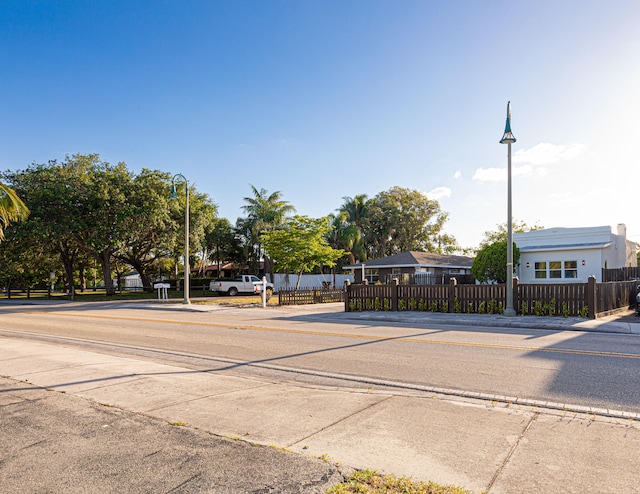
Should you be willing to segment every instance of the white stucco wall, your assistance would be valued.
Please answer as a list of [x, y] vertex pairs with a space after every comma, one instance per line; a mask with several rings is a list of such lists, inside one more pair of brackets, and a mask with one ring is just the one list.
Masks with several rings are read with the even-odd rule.
[[[574, 283], [587, 282], [589, 276], [594, 275], [597, 281], [601, 281], [601, 270], [602, 260], [601, 251], [597, 249], [584, 249], [582, 250], [550, 250], [539, 252], [521, 253], [520, 262], [517, 273], [520, 283], [528, 284], [539, 283]], [[566, 261], [577, 261], [577, 278], [547, 278], [539, 279], [535, 278], [535, 262], [546, 262], [548, 267], [548, 263], [552, 261], [559, 261], [563, 263]]]
[[[334, 280], [334, 276], [330, 274], [303, 274], [299, 289], [313, 289], [322, 287], [323, 282], [328, 282], [333, 284]], [[282, 289], [294, 289], [297, 283], [298, 277], [296, 274], [290, 274], [274, 273], [274, 277], [273, 281], [274, 285], [274, 291], [277, 292]], [[345, 281], [348, 280], [353, 283], [354, 277], [349, 274], [335, 274], [335, 281], [336, 287], [340, 288], [344, 286]]]

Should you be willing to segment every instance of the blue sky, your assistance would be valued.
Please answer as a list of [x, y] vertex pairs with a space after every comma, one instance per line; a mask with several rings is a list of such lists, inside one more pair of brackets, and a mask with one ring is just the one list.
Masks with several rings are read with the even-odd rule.
[[484, 232], [506, 221], [506, 146], [498, 144], [504, 130], [507, 100], [512, 103], [513, 157], [513, 218], [550, 228], [626, 224], [629, 238], [640, 243], [640, 214], [636, 205], [640, 169], [637, 150], [640, 139], [640, 4], [637, 0], [583, 1], [367, 0], [87, 1], [3, 0], [0, 4], [0, 170], [14, 170], [77, 153], [97, 153], [108, 162], [125, 161], [134, 172], [145, 167], [183, 174], [218, 205], [220, 215], [235, 223], [251, 185], [279, 192], [302, 214], [317, 217], [335, 211], [346, 197], [364, 193], [371, 197], [395, 185], [423, 191], [450, 214], [444, 229], [466, 247], [478, 246]]

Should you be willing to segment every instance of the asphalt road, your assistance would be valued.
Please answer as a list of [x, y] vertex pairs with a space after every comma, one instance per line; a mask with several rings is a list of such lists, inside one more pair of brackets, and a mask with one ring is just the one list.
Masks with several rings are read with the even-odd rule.
[[155, 360], [169, 360], [200, 369], [221, 369], [233, 373], [268, 373], [283, 379], [303, 380], [337, 386], [366, 386], [368, 379], [402, 386], [423, 386], [509, 396], [561, 403], [640, 412], [640, 388], [639, 383], [640, 340], [637, 336], [540, 329], [489, 328], [376, 322], [331, 318], [337, 308], [298, 311], [294, 308], [243, 309], [239, 308], [160, 305], [92, 303], [2, 310], [0, 330], [69, 338], [67, 344], [92, 345], [103, 341], [118, 346], [100, 347], [103, 352], [135, 354]]

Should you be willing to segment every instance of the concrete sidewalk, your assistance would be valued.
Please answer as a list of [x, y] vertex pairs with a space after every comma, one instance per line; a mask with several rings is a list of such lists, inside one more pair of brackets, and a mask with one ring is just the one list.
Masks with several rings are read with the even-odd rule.
[[[465, 487], [475, 492], [498, 493], [566, 492], [571, 493], [636, 493], [640, 482], [640, 422], [494, 402], [419, 392], [330, 388], [194, 370], [26, 340], [0, 338], [0, 384], [0, 492], [320, 492], [341, 478], [335, 463], [348, 471], [348, 467], [377, 469], [382, 472]], [[87, 456], [64, 442], [72, 437], [93, 452]], [[185, 423], [186, 427], [171, 427], [168, 423]]]

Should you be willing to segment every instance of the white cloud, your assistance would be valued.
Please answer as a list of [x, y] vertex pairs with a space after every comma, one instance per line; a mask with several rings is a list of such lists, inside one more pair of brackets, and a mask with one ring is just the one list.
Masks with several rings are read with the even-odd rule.
[[[574, 144], [560, 145], [542, 142], [530, 148], [517, 150], [513, 154], [513, 163], [521, 165], [512, 167], [512, 173], [514, 177], [519, 176], [532, 175], [543, 176], [547, 174], [549, 170], [542, 165], [550, 165], [577, 157], [585, 150], [583, 144]], [[507, 177], [507, 173], [506, 168], [478, 168], [471, 179], [481, 182], [499, 182], [506, 181]]]
[[446, 198], [451, 197], [452, 193], [451, 189], [447, 187], [436, 187], [426, 194], [429, 199], [434, 200], [438, 200], [442, 198]]
[[542, 142], [530, 148], [517, 150], [513, 154], [513, 163], [527, 163], [535, 166], [553, 164], [574, 158], [580, 155], [584, 150], [584, 146], [580, 144], [576, 144], [560, 145]]
[[[473, 175], [472, 180], [482, 182], [503, 182], [507, 180], [507, 168], [478, 168]], [[512, 167], [512, 177], [521, 176], [531, 175], [534, 171], [533, 166], [527, 165], [517, 167]]]
[[459, 170], [457, 170], [454, 174], [454, 179], [458, 179], [462, 177], [462, 172]]

